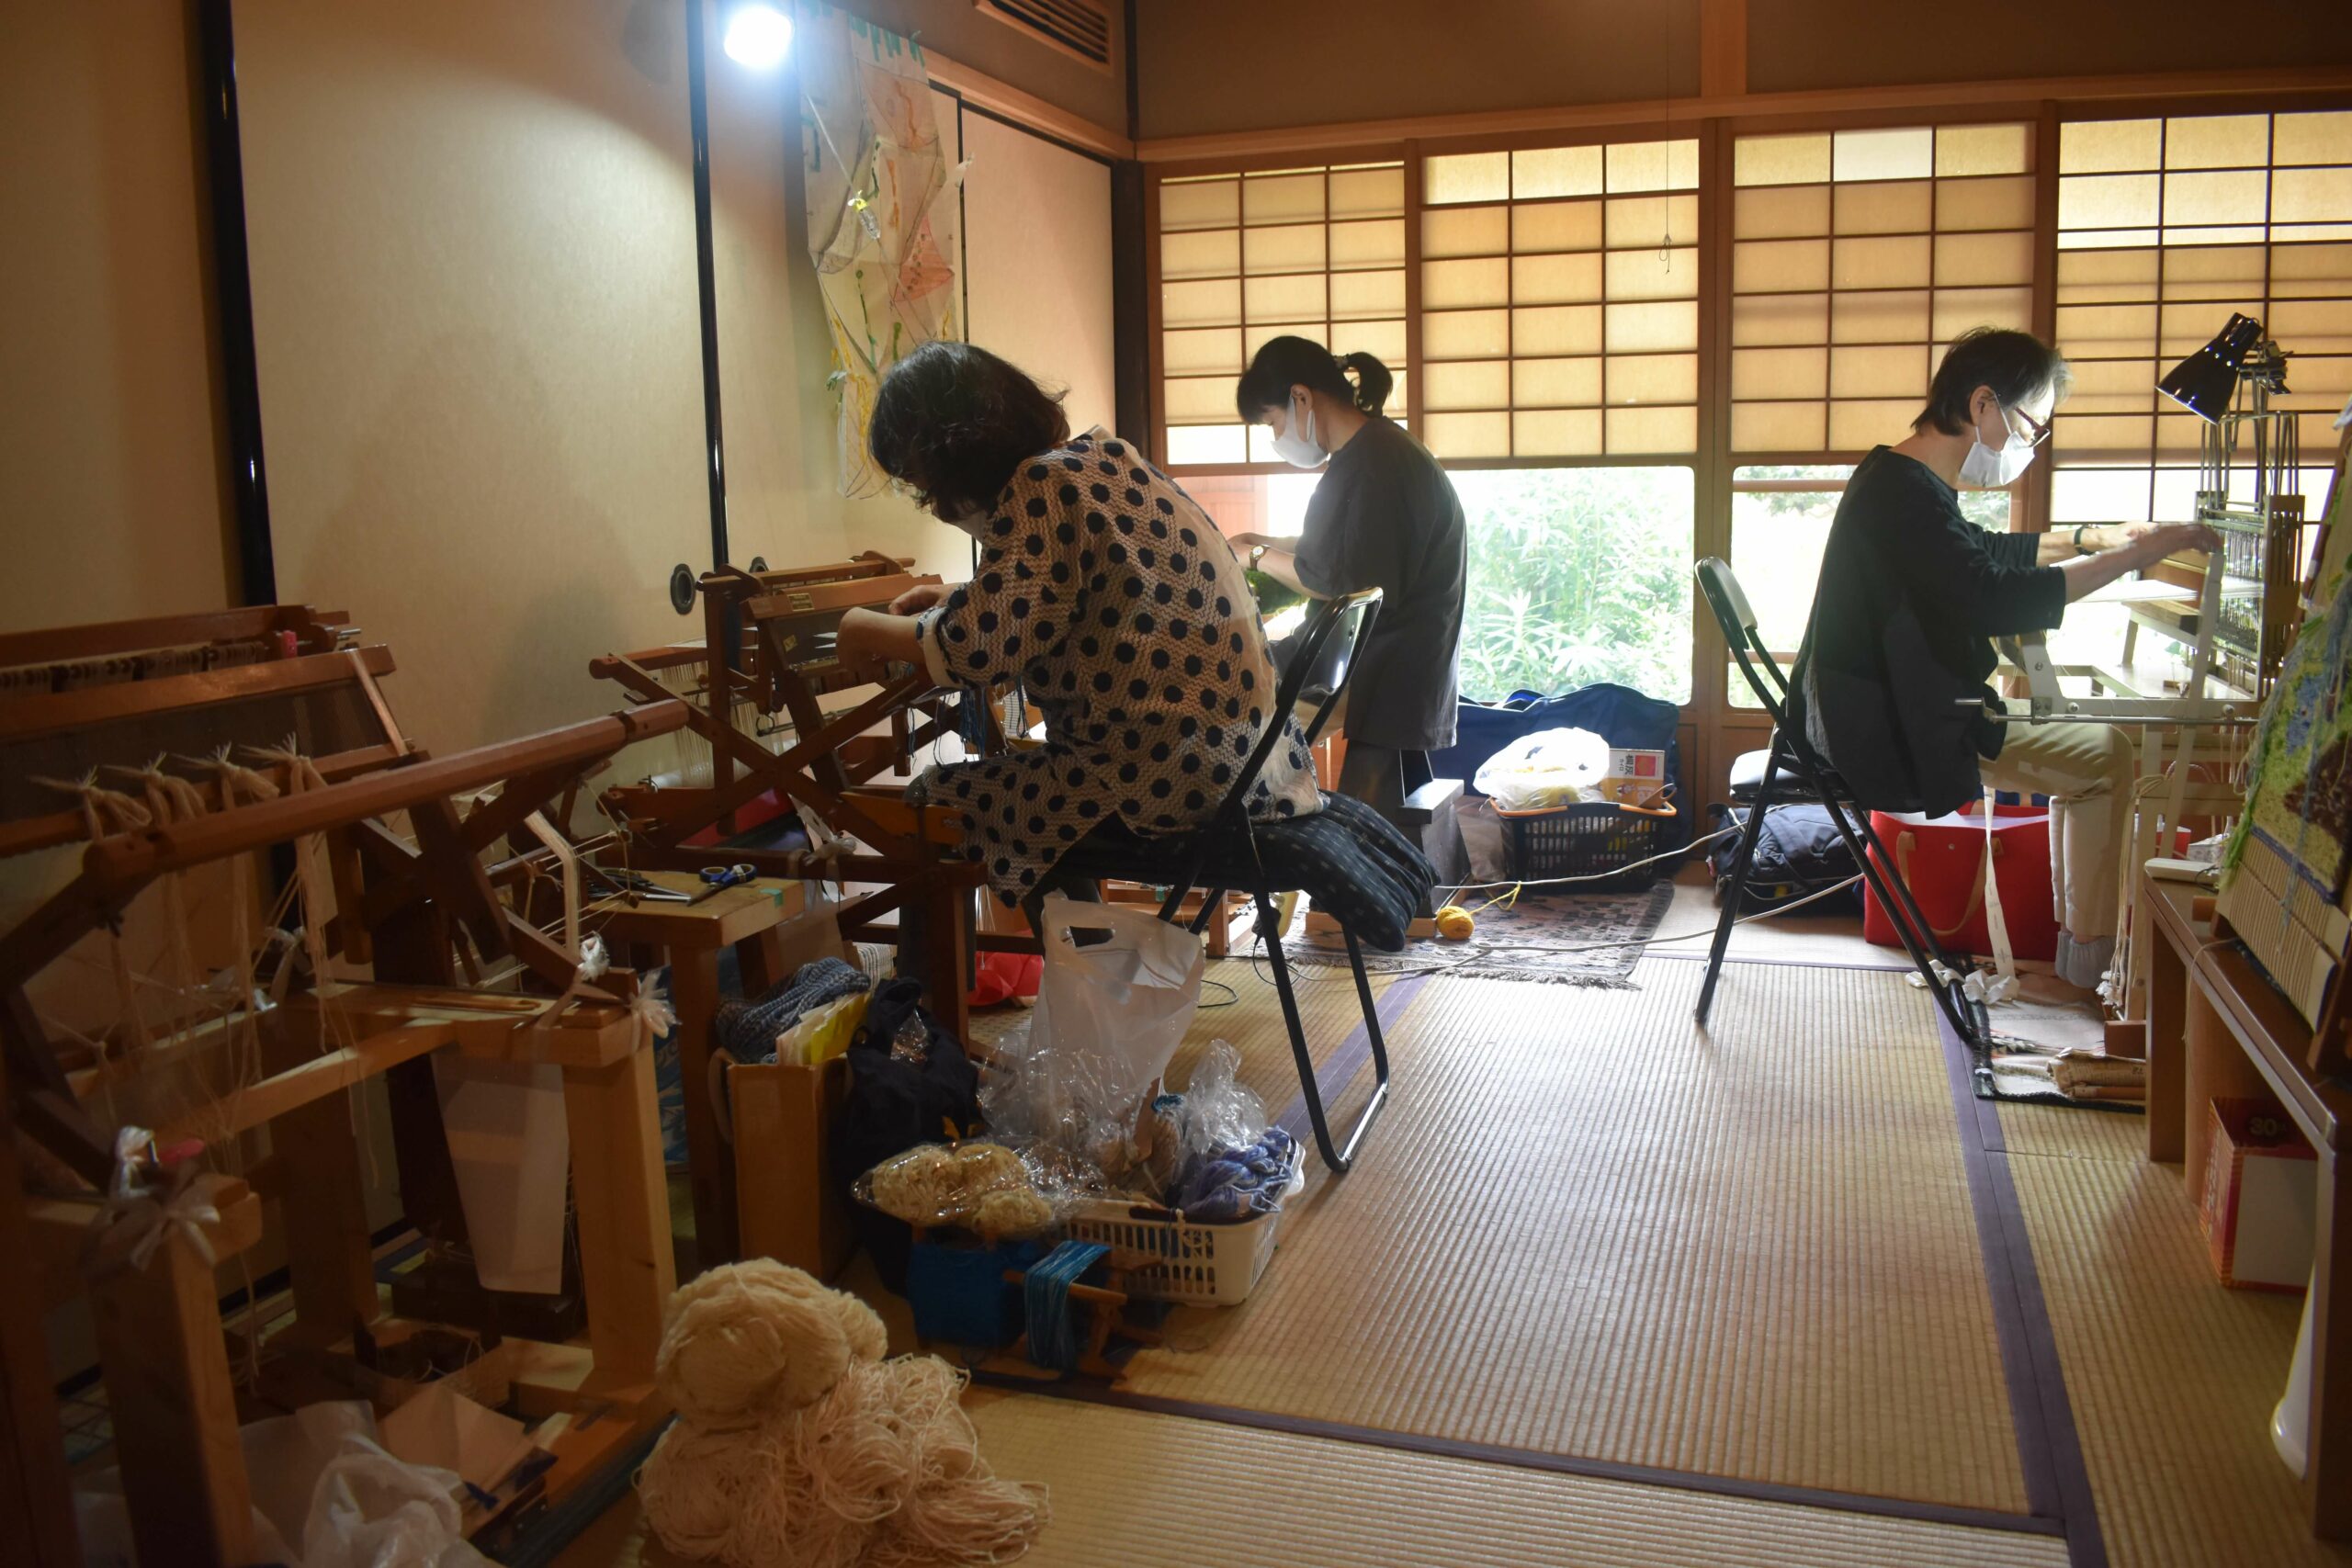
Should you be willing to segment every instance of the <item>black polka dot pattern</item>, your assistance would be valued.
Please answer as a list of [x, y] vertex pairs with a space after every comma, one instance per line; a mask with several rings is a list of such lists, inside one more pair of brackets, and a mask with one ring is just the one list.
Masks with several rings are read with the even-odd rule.
[[[1046, 716], [1048, 740], [1037, 749], [941, 769], [933, 796], [958, 808], [969, 840], [965, 848], [1006, 903], [1017, 901], [1107, 812], [1143, 832], [1183, 831], [1211, 818], [1260, 733], [1264, 709], [1248, 705], [1276, 683], [1252, 600], [1220, 590], [1238, 579], [1238, 564], [1215, 525], [1184, 492], [1125, 443], [1093, 431], [1022, 467], [997, 503], [974, 580], [950, 594], [922, 626], [926, 660], [956, 685], [986, 686], [1018, 677]], [[1317, 812], [1322, 805], [1295, 723], [1284, 718], [1287, 745], [1274, 747], [1249, 808], [1269, 820]], [[1099, 570], [1106, 536], [1110, 572]]]

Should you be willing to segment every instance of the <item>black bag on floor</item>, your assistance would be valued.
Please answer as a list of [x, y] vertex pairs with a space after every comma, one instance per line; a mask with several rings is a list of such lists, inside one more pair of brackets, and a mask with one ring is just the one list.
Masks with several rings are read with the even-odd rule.
[[[1776, 908], [1858, 875], [1861, 870], [1825, 807], [1816, 804], [1790, 804], [1770, 807], [1763, 822], [1740, 906], [1742, 912]], [[1729, 893], [1740, 842], [1737, 833], [1717, 840], [1708, 851], [1719, 904]], [[1823, 899], [1809, 908], [1809, 912], [1860, 913], [1863, 904], [1859, 884], [1846, 893]], [[1745, 807], [1711, 807], [1715, 829], [1745, 827], [1747, 813]]]
[[978, 1070], [958, 1042], [939, 1028], [917, 1004], [924, 987], [920, 981], [901, 977], [877, 987], [862, 1026], [846, 1053], [853, 1082], [831, 1128], [831, 1177], [852, 1217], [853, 1228], [872, 1258], [884, 1285], [904, 1295], [912, 1235], [910, 1225], [856, 1201], [850, 1192], [857, 1179], [880, 1162], [918, 1145], [969, 1136], [982, 1123], [977, 1100]]

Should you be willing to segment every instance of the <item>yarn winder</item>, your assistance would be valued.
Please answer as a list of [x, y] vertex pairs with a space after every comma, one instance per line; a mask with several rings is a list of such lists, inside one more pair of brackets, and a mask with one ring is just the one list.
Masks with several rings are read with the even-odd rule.
[[[379, 1296], [347, 1089], [379, 1076], [390, 1090], [403, 1200], [417, 1224], [458, 1215], [430, 1064], [435, 1052], [556, 1069], [569, 1124], [588, 1347], [524, 1343], [494, 1298], [490, 1321], [509, 1333], [515, 1405], [530, 1417], [578, 1414], [542, 1429], [555, 1454], [546, 1495], [573, 1488], [660, 1417], [651, 1362], [673, 1276], [650, 1051], [654, 1005], [627, 971], [603, 969], [571, 909], [560, 942], [501, 895], [557, 853], [551, 846], [484, 866], [483, 856], [625, 745], [676, 729], [684, 708], [664, 703], [431, 761], [401, 733], [376, 682], [392, 660], [331, 615], [271, 605], [258, 609], [0, 637], [0, 836], [12, 890], [32, 889], [28, 910], [0, 932], [0, 1114], [54, 1191], [28, 1200], [13, 1160], [0, 1180], [1, 1224], [40, 1262], [40, 1301], [90, 1291], [133, 1533], [149, 1562], [244, 1562], [251, 1547], [250, 1487], [239, 1449], [239, 1409], [211, 1266], [259, 1241], [265, 1200], [281, 1205], [295, 1316], [283, 1362], [250, 1336], [248, 1398], [268, 1405], [308, 1403], [291, 1371], [408, 1337], [417, 1325], [386, 1314]], [[232, 961], [207, 979], [132, 976], [120, 953], [123, 917], [154, 889], [167, 921], [184, 926], [183, 877], [222, 877]], [[73, 987], [61, 962], [82, 942], [111, 950], [124, 1004], [119, 1028], [54, 1022]], [[297, 935], [248, 942], [274, 925], [253, 880], [257, 851], [291, 863], [283, 903]], [[151, 1034], [133, 979], [179, 1004]], [[12, 1341], [40, 1324], [21, 1301], [4, 1326]], [[125, 1100], [159, 1138], [119, 1124]]]

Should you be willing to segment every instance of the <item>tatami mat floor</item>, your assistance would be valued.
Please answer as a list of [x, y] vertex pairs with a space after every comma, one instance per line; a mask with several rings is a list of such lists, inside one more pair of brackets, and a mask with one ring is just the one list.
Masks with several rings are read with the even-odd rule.
[[[1653, 953], [1626, 993], [1430, 976], [1387, 997], [1396, 1096], [1354, 1175], [1316, 1178], [1284, 1217], [1282, 1250], [1250, 1303], [1224, 1314], [1178, 1314], [1167, 1347], [1137, 1355], [1117, 1406], [977, 1388], [969, 1398], [992, 1464], [1053, 1488], [1057, 1516], [1033, 1562], [1166, 1565], [1263, 1556], [1303, 1564], [2061, 1564], [2155, 1568], [2352, 1561], [2311, 1540], [2265, 1429], [2294, 1334], [2296, 1302], [2222, 1291], [2211, 1279], [2177, 1168], [2147, 1167], [2139, 1117], [2030, 1107], [1954, 1106], [1930, 1008], [1847, 918], [1815, 931], [1742, 927], [1710, 1031], [1690, 1025], [1700, 966]], [[1170, 1077], [1180, 1083], [1209, 1038], [1233, 1040], [1271, 1113], [1292, 1104], [1296, 1079], [1272, 987], [1238, 959], [1210, 965], [1237, 1000], [1203, 1011]], [[2042, 1399], [2024, 1353], [1996, 1328], [2015, 1267], [2037, 1270], [2065, 1398]], [[2078, 1436], [2097, 1522], [2066, 1521], [2039, 1465], [2067, 1442], [2022, 1442], [2012, 1389]], [[628, 1499], [572, 1546], [565, 1563], [667, 1562]], [[1329, 1062], [1361, 1024], [1351, 987], [1308, 979], [1300, 988], [1316, 1059]], [[1988, 1278], [1998, 1238], [1980, 1175], [1988, 1160], [2015, 1186], [2029, 1245]], [[1668, 935], [1712, 917], [1704, 889], [1683, 889], [1663, 927]]]
[[[2065, 1543], [2049, 1535], [1844, 1513], [1788, 1504], [1408, 1453], [1327, 1438], [1283, 1436], [1177, 1416], [978, 1390], [967, 1401], [991, 1466], [1009, 1477], [1052, 1476], [1052, 1521], [1025, 1568], [1196, 1568], [1207, 1562], [1279, 1562], [1313, 1568], [1516, 1568], [1564, 1564], [1605, 1568], [2064, 1568]], [[672, 1565], [631, 1501], [616, 1508], [574, 1548], [595, 1564]]]
[[1289, 1215], [1278, 1264], [1241, 1309], [1182, 1314], [1170, 1334], [1194, 1347], [1138, 1354], [1127, 1382], [1137, 1393], [1553, 1454], [2013, 1512], [2027, 1508], [1968, 1194], [1928, 1001], [1892, 975], [1743, 965], [1739, 1007], [1725, 1007], [1712, 1039], [1690, 1023], [1698, 969], [1650, 961], [1630, 992], [1435, 978], [1393, 1032], [1396, 1097], [1358, 1170], [1321, 1184]]
[[[1875, 947], [1864, 939], [1860, 922], [1844, 896], [1785, 914], [1736, 924], [1727, 952], [1733, 957], [1822, 964], [1844, 964], [1870, 967], [1900, 968], [1908, 962], [1899, 949]], [[1648, 955], [1703, 961], [1709, 950], [1712, 932], [1720, 915], [1711, 879], [1687, 872], [1677, 879], [1672, 904], [1661, 922], [1659, 936], [1669, 940], [1651, 946]]]
[[2179, 1167], [2144, 1160], [2144, 1122], [2134, 1117], [2088, 1116], [2059, 1108], [2004, 1106], [2002, 1122], [2110, 1561], [2118, 1568], [2176, 1568], [2239, 1563], [2276, 1568], [2352, 1562], [2352, 1546], [2318, 1543], [2307, 1534], [2297, 1483], [2275, 1454], [2267, 1428], [2292, 1357], [2301, 1296], [2220, 1288]]
[[[1673, 1568], [1699, 1564], [1752, 1564], [1758, 1568], [2064, 1564], [2064, 1543], [2051, 1537], [1881, 1517], [1385, 1450], [1361, 1444], [1228, 1427], [1181, 1417], [1014, 1395], [981, 1396], [974, 1416], [990, 1459], [1009, 1474], [1028, 1473], [1071, 1451], [1103, 1456], [1085, 1478], [1056, 1491], [1057, 1529], [1031, 1560], [1041, 1568], [1089, 1568], [1113, 1562], [1139, 1568], [1190, 1568], [1204, 1562], [1276, 1559], [1305, 1564], [1393, 1565], [1396, 1568], [1492, 1568], [1503, 1564], [1588, 1564], [1594, 1568]], [[1202, 1507], [1202, 1498], [1249, 1499], [1231, 1508]]]

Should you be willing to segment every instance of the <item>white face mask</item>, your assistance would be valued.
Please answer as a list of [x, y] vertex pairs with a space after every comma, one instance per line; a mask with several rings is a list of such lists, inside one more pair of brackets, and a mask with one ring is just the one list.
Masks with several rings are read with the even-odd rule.
[[1960, 469], [1962, 482], [1980, 488], [2002, 488], [2010, 485], [2031, 465], [2039, 445], [2010, 427], [2005, 410], [2000, 416], [2008, 442], [1998, 450], [1984, 446], [1980, 435], [1975, 439]]
[[1305, 429], [1303, 434], [1299, 433], [1300, 415], [1295, 408], [1289, 412], [1286, 429], [1272, 434], [1272, 444], [1277, 455], [1295, 467], [1305, 469], [1316, 468], [1325, 461], [1327, 455], [1316, 440], [1313, 407], [1308, 403], [1304, 417]]

